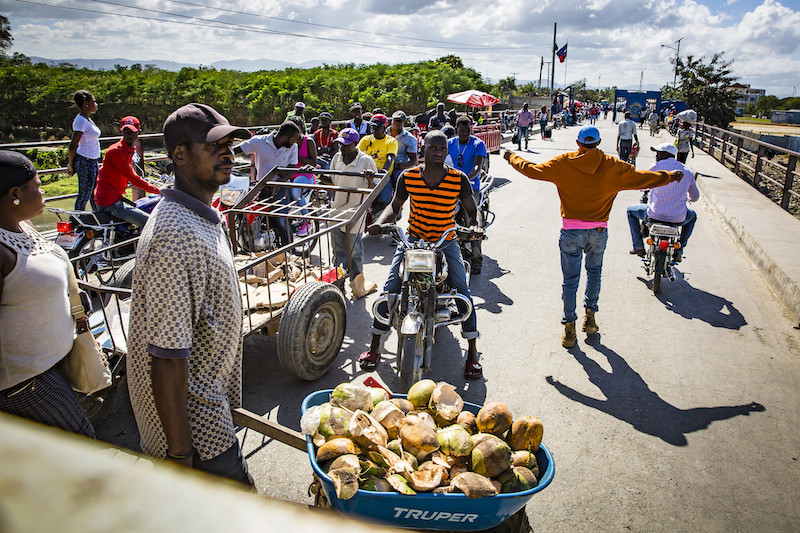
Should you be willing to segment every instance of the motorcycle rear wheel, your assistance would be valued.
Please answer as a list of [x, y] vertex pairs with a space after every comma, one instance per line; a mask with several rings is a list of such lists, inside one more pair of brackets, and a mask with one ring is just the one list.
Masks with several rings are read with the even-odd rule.
[[413, 335], [409, 335], [399, 334], [398, 343], [398, 356], [400, 367], [400, 391], [406, 394], [412, 385], [422, 379], [423, 349], [423, 331], [421, 330]]
[[658, 294], [658, 293], [660, 289], [661, 279], [663, 275], [659, 272], [655, 272], [653, 276], [652, 285], [652, 290], [654, 294]]

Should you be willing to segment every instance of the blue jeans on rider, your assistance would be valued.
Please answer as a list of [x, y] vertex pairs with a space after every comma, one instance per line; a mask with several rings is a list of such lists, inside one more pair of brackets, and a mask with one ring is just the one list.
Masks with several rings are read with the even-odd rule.
[[[393, 173], [390, 179], [387, 183], [385, 187], [380, 191], [375, 201], [382, 204], [387, 205], [391, 203], [393, 196], [394, 185], [397, 179]], [[399, 173], [396, 175], [399, 176]]]
[[576, 306], [576, 298], [580, 277], [582, 261], [585, 255], [585, 267], [587, 275], [585, 292], [584, 307], [594, 311], [598, 311], [598, 302], [601, 284], [601, 277], [603, 257], [608, 238], [607, 228], [596, 228], [592, 229], [579, 229], [561, 230], [559, 242], [562, 272], [563, 276], [562, 297], [564, 308], [561, 324], [577, 321]]
[[[451, 239], [442, 249], [448, 265], [448, 283], [456, 292], [465, 296], [472, 300], [470, 291], [466, 281], [466, 272], [457, 239]], [[383, 294], [399, 294], [401, 290], [402, 280], [399, 275], [399, 271], [404, 255], [404, 250], [399, 246], [393, 257], [389, 275], [383, 289]], [[475, 339], [479, 337], [475, 313], [474, 310], [462, 324], [462, 337], [466, 339]], [[389, 327], [374, 319], [371, 331], [374, 335], [383, 335], [389, 331]], [[385, 302], [379, 310], [380, 314], [388, 314]], [[408, 236], [409, 243], [418, 240], [415, 236]]]
[[347, 259], [346, 250], [348, 233], [337, 229], [330, 232], [332, 236], [334, 255], [334, 264], [337, 266], [341, 265], [348, 271], [351, 282], [359, 274], [363, 273], [363, 250], [362, 233], [353, 234], [349, 234], [352, 240], [352, 245], [351, 264], [347, 265]]
[[[305, 189], [293, 187], [289, 188], [287, 186], [288, 201], [296, 201], [296, 204], [303, 207], [308, 204], [303, 194]], [[313, 184], [314, 180], [313, 176], [303, 175], [298, 175], [293, 178], [292, 183]], [[305, 215], [309, 214], [307, 209], [302, 209], [301, 214]]]
[[[644, 242], [639, 221], [647, 221], [647, 204], [635, 204], [627, 207], [627, 214], [633, 246], [633, 250], [644, 250]], [[687, 214], [685, 220], [678, 225], [681, 227], [681, 234], [679, 240], [681, 247], [677, 252], [680, 256], [686, 246], [691, 235], [697, 219], [697, 215], [695, 211], [687, 208]]]
[[522, 141], [524, 135], [525, 144], [525, 148], [528, 149], [528, 138], [529, 126], [521, 126], [517, 125], [517, 134], [518, 150], [522, 150]]
[[149, 214], [137, 208], [127, 205], [120, 200], [110, 206], [102, 207], [98, 206], [96, 210], [99, 213], [107, 213], [118, 219], [124, 220], [141, 228], [145, 225], [149, 217]]

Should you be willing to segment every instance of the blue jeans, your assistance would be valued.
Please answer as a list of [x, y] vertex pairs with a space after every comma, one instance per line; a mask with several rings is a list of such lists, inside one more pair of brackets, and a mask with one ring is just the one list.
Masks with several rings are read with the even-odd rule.
[[[291, 189], [287, 187], [288, 201], [297, 201], [297, 206], [303, 206], [307, 205], [307, 200], [302, 196], [306, 189], [292, 187]], [[298, 175], [293, 178], [292, 183], [314, 184], [314, 178], [306, 175]], [[301, 215], [307, 215], [308, 213], [307, 209], [301, 209]]]
[[[647, 204], [635, 204], [627, 207], [627, 214], [632, 240], [633, 250], [644, 250], [644, 244], [639, 221], [645, 221], [647, 218]], [[697, 215], [695, 211], [687, 208], [687, 214], [685, 220], [680, 224], [681, 228], [681, 233], [679, 241], [682, 247], [676, 252], [681, 255], [684, 248], [685, 248], [692, 233], [697, 219]]]
[[137, 208], [127, 205], [121, 201], [118, 201], [110, 206], [102, 207], [97, 207], [96, 211], [100, 213], [107, 213], [118, 219], [124, 220], [133, 224], [140, 228], [144, 226], [149, 217], [149, 214]]
[[348, 270], [351, 281], [360, 274], [363, 273], [363, 250], [362, 233], [350, 234], [352, 241], [352, 247], [351, 264], [348, 265], [346, 252], [347, 240], [347, 233], [338, 229], [331, 231], [334, 254], [334, 266], [343, 265], [346, 270]]
[[[442, 249], [448, 265], [448, 283], [456, 292], [465, 296], [472, 301], [470, 291], [466, 281], [466, 272], [459, 246], [456, 239], [451, 239]], [[404, 257], [404, 250], [399, 246], [393, 257], [389, 275], [383, 289], [383, 294], [397, 294], [401, 292], [402, 280], [399, 275], [399, 270]], [[474, 309], [471, 314], [462, 324], [462, 337], [466, 339], [473, 339], [478, 338], [477, 323]], [[381, 335], [389, 331], [389, 327], [374, 319], [371, 332], [376, 335]], [[388, 310], [384, 307], [378, 311], [383, 314], [388, 314]], [[409, 242], [415, 242], [418, 238], [408, 236]]]
[[584, 303], [584, 307], [593, 311], [598, 311], [598, 302], [601, 285], [601, 277], [603, 257], [608, 238], [608, 233], [606, 228], [561, 230], [559, 242], [562, 272], [563, 276], [562, 297], [564, 308], [562, 319], [563, 324], [577, 321], [576, 306], [576, 298], [580, 277], [582, 259], [585, 254], [585, 267], [587, 275]]
[[521, 150], [522, 148], [521, 143], [524, 135], [525, 144], [525, 148], [528, 149], [528, 134], [529, 126], [523, 126], [517, 125], [517, 133], [518, 149]]
[[619, 156], [620, 160], [627, 162], [629, 158], [633, 143], [632, 139], [629, 140], [621, 139], [619, 141]]
[[94, 211], [96, 207], [93, 194], [99, 169], [99, 159], [89, 159], [76, 153], [74, 157], [73, 164], [74, 169], [78, 177], [78, 185], [79, 189], [75, 204], [75, 210], [82, 211], [86, 209], [87, 201]]

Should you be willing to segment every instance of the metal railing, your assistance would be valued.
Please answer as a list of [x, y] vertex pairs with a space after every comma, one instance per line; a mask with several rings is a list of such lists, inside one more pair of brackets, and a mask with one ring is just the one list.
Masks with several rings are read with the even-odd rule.
[[697, 123], [695, 143], [702, 149], [751, 185], [778, 204], [785, 210], [796, 216], [800, 216], [800, 182], [797, 164], [800, 153], [720, 128], [701, 123]]

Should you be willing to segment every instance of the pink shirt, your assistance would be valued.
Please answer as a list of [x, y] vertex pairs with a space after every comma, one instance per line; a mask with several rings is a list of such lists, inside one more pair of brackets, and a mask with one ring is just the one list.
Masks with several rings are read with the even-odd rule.
[[562, 229], [568, 230], [577, 229], [593, 229], [601, 227], [606, 229], [609, 223], [602, 221], [586, 221], [571, 219], [564, 218], [562, 221]]

